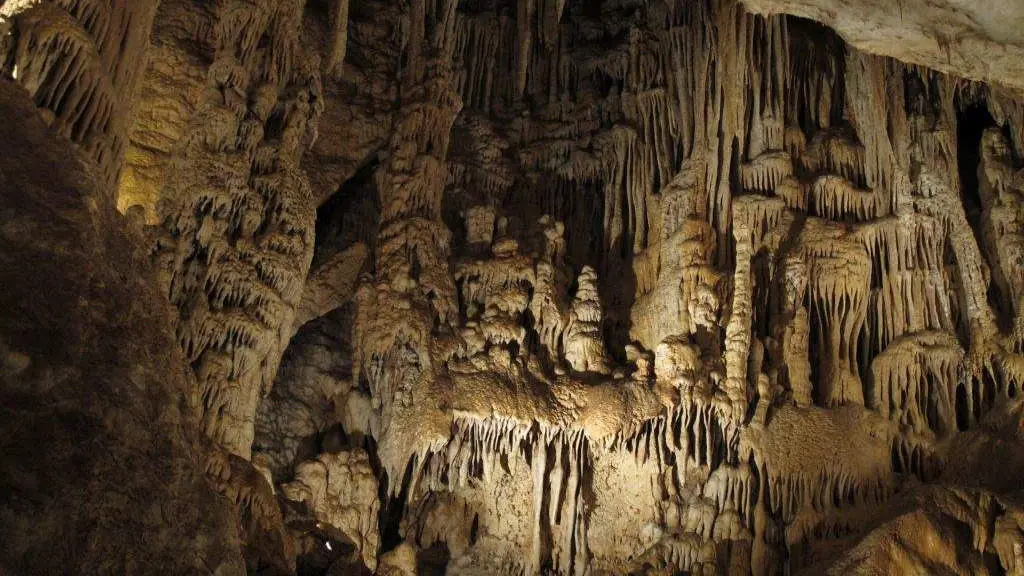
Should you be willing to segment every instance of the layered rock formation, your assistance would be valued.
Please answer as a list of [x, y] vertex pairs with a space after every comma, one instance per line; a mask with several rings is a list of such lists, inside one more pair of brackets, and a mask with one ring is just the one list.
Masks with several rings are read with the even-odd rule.
[[[1014, 6], [928, 2], [830, 4], [822, 0], [287, 0], [159, 1], [0, 1], [0, 110], [10, 127], [0, 172], [5, 310], [0, 334], [5, 422], [1, 512], [0, 572], [29, 573], [573, 574], [1024, 573], [1024, 249], [1024, 124]], [[67, 503], [84, 499], [91, 504], [72, 514]]]

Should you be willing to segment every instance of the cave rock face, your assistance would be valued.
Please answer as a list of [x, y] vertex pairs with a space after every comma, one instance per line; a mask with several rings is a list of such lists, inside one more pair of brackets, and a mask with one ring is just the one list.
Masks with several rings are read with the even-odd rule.
[[1024, 6], [1011, 0], [852, 0], [0, 0], [0, 448], [0, 573], [233, 574], [809, 574], [947, 573], [1024, 574]]

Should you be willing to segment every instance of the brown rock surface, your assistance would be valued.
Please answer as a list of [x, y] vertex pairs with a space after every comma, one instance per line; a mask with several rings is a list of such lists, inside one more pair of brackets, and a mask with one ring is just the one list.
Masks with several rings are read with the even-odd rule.
[[0, 348], [4, 357], [0, 390], [0, 494], [0, 570], [12, 574], [114, 574], [209, 573], [244, 574], [236, 515], [230, 502], [214, 492], [200, 473], [205, 448], [185, 398], [193, 379], [175, 343], [165, 298], [155, 288], [153, 272], [139, 250], [140, 238], [116, 212], [97, 175], [68, 150], [68, 143], [51, 134], [22, 89], [5, 80], [0, 83], [0, 136], [8, 147], [0, 158], [0, 275], [3, 279], [0, 302], [6, 312], [0, 320]]
[[1024, 115], [1020, 6], [1008, 0], [853, 0], [239, 0], [197, 1], [0, 0], [0, 449], [0, 548], [3, 573], [556, 574], [1024, 573], [1024, 419]]

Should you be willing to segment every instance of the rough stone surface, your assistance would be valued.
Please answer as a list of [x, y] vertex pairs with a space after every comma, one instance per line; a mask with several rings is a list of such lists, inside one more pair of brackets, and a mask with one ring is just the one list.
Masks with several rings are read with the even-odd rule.
[[132, 2], [0, 1], [0, 116], [10, 137], [0, 143], [0, 279], [0, 350], [3, 402], [0, 527], [17, 535], [0, 543], [0, 571], [19, 573], [489, 574], [733, 574], [1024, 573], [1024, 232], [1024, 116], [1019, 9], [1015, 2], [764, 0], [253, 0]]
[[376, 567], [380, 536], [378, 525], [378, 485], [366, 453], [361, 450], [334, 453], [325, 453], [312, 460], [302, 463], [296, 468], [294, 480], [281, 486], [283, 497], [304, 504], [321, 525], [330, 526], [335, 533], [355, 546], [358, 559], [371, 570]]
[[8, 148], [0, 157], [0, 275], [3, 279], [0, 300], [6, 312], [0, 320], [0, 411], [0, 494], [0, 571], [10, 574], [126, 574], [199, 573], [245, 574], [234, 506], [207, 485], [201, 472], [205, 448], [185, 399], [193, 378], [175, 344], [166, 301], [155, 287], [155, 277], [140, 250], [140, 238], [117, 213], [97, 174], [69, 152], [69, 144], [53, 135], [33, 108], [28, 93], [6, 80], [0, 82], [0, 135]]
[[1018, 94], [1024, 93], [1024, 5], [1014, 0], [902, 0], [897, 2], [885, 0], [861, 0], [850, 2], [831, 0], [745, 0], [744, 5], [753, 12], [763, 14], [789, 14], [817, 21], [836, 30], [847, 42], [861, 50], [895, 58], [966, 78], [993, 83], [1011, 88]]

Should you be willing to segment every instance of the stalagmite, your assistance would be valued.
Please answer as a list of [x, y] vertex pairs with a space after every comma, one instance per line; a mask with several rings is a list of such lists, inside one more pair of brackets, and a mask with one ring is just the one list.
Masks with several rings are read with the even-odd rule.
[[573, 370], [580, 372], [592, 371], [605, 374], [609, 373], [610, 369], [601, 332], [601, 303], [597, 290], [596, 274], [592, 268], [584, 267], [577, 280], [577, 289], [573, 300], [563, 338], [563, 343], [565, 358]]

